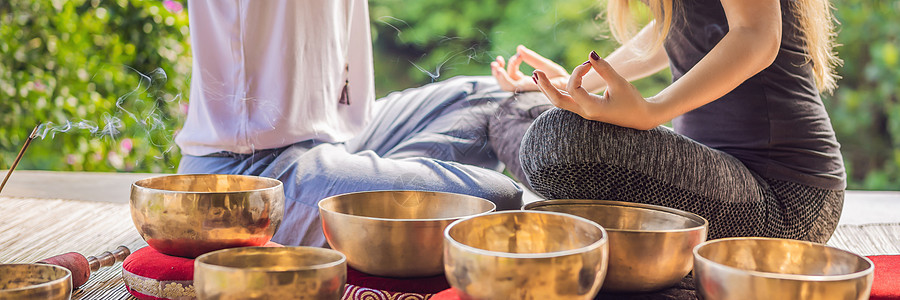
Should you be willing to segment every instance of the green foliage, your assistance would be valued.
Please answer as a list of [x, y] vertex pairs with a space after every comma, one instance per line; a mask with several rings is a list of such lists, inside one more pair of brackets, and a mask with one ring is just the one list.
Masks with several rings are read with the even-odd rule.
[[[20, 167], [28, 169], [173, 172], [180, 156], [172, 141], [173, 132], [183, 121], [182, 95], [189, 94], [190, 62], [186, 11], [172, 12], [165, 9], [161, 1], [123, 0], [108, 1], [92, 0], [0, 0], [0, 159], [0, 168], [7, 168], [33, 125], [38, 121], [59, 123], [88, 120], [103, 128], [111, 118], [122, 119], [121, 133], [111, 136], [82, 130], [34, 141]], [[460, 75], [489, 75], [489, 63], [497, 56], [509, 57], [520, 43], [570, 69], [584, 61], [592, 49], [605, 56], [616, 47], [602, 19], [597, 18], [603, 9], [597, 0], [485, 0], [481, 1], [429, 0], [425, 1], [369, 0], [375, 56], [376, 90], [378, 95]], [[900, 90], [900, 22], [896, 17], [900, 9], [900, 2], [867, 0], [859, 1], [839, 0], [834, 2], [841, 29], [838, 51], [845, 62], [838, 91], [825, 99], [848, 166], [850, 188], [900, 190], [900, 111], [897, 94]], [[668, 70], [635, 83], [644, 94], [654, 94], [669, 83]], [[148, 75], [157, 74], [153, 82], [143, 81], [138, 71]], [[169, 76], [164, 83], [155, 71], [158, 67]], [[121, 109], [115, 104], [124, 95]], [[129, 151], [126, 140], [134, 144]]]
[[[515, 53], [516, 46], [522, 44], [570, 69], [587, 60], [589, 51], [595, 50], [602, 55], [609, 53], [618, 45], [608, 33], [605, 23], [596, 20], [602, 9], [597, 0], [514, 0], [468, 1], [444, 0], [412, 1], [393, 0], [370, 1], [370, 14], [374, 30], [373, 38], [375, 49], [376, 92], [380, 97], [394, 90], [419, 86], [426, 83], [459, 75], [490, 75], [489, 63], [498, 55], [506, 58]], [[666, 71], [636, 84], [647, 94], [657, 93], [669, 79]], [[531, 69], [523, 64], [523, 72], [530, 75]]]
[[825, 97], [826, 106], [829, 110], [848, 169], [849, 189], [900, 190], [900, 105], [898, 95], [900, 91], [900, 19], [896, 18], [900, 10], [900, 1], [850, 1], [844, 0], [837, 2], [836, 16], [841, 23], [838, 41], [842, 46], [837, 49], [840, 57], [844, 59], [844, 67], [838, 70], [843, 79], [838, 82], [839, 86], [832, 97]]
[[24, 169], [111, 171], [173, 171], [179, 157], [172, 141], [172, 131], [182, 118], [179, 93], [188, 91], [190, 63], [186, 12], [174, 13], [168, 11], [157, 1], [120, 1], [8, 0], [0, 3], [0, 90], [0, 148], [2, 152], [0, 168], [8, 168], [26, 137], [38, 122], [52, 122], [55, 129], [64, 129], [67, 121], [98, 126], [97, 131], [75, 128], [64, 134], [48, 133], [45, 139], [35, 139], [19, 166]]

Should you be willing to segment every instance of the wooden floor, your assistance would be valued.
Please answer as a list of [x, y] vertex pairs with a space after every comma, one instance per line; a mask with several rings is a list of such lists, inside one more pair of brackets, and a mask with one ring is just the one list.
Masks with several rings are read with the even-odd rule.
[[[128, 203], [131, 184], [136, 180], [164, 174], [129, 173], [67, 172], [16, 170], [0, 195], [8, 197], [19, 197], [78, 200], [121, 203]], [[900, 191], [847, 191], [840, 224], [858, 224], [891, 223], [900, 222]], [[525, 202], [537, 201], [541, 198], [535, 194], [525, 193]], [[4, 175], [7, 171], [0, 171]]]

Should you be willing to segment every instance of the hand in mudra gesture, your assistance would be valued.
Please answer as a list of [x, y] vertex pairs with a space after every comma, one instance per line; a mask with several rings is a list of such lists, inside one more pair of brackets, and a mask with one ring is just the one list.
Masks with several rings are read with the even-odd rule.
[[[577, 114], [586, 119], [604, 122], [620, 126], [644, 130], [655, 128], [654, 122], [653, 103], [644, 98], [634, 86], [613, 69], [611, 65], [592, 51], [589, 60], [574, 69], [565, 86], [561, 88], [553, 83], [553, 77], [542, 70], [536, 70], [533, 75], [534, 81], [554, 105]], [[603, 95], [590, 94], [582, 85], [582, 78], [592, 70], [596, 71], [607, 84], [607, 88]]]
[[535, 82], [519, 70], [520, 65], [524, 62], [537, 70], [541, 70], [548, 78], [552, 85], [558, 88], [565, 89], [569, 75], [563, 67], [527, 48], [525, 46], [519, 45], [515, 54], [509, 58], [508, 63], [504, 61], [503, 57], [498, 56], [495, 61], [491, 63], [491, 69], [493, 77], [497, 80], [501, 88], [506, 91], [513, 92], [538, 91], [539, 87]]

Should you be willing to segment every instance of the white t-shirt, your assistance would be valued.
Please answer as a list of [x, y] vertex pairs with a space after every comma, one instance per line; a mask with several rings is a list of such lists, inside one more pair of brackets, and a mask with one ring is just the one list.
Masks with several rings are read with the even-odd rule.
[[188, 116], [176, 140], [183, 154], [199, 156], [221, 151], [248, 153], [258, 150], [276, 148], [311, 139], [327, 142], [345, 141], [361, 131], [370, 118], [374, 92], [372, 53], [367, 0], [271, 0], [261, 1], [239, 0], [190, 0], [188, 6], [190, 25], [193, 66]]

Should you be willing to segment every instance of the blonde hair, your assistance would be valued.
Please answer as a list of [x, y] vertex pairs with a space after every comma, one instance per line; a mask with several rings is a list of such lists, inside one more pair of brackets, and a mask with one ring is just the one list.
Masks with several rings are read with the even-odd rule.
[[[835, 28], [836, 22], [833, 17], [831, 3], [827, 0], [797, 0], [792, 2], [791, 9], [798, 19], [798, 28], [807, 47], [807, 63], [811, 63], [816, 82], [820, 92], [832, 92], [837, 86], [836, 81], [840, 78], [835, 72], [835, 68], [842, 63], [833, 50], [836, 35]], [[618, 42], [624, 43], [634, 36], [634, 25], [631, 5], [632, 0], [608, 0], [607, 17], [611, 32]], [[657, 36], [655, 42], [647, 49], [641, 49], [642, 54], [648, 54], [661, 48], [670, 30], [675, 6], [675, 0], [648, 0], [646, 2], [652, 15]]]

